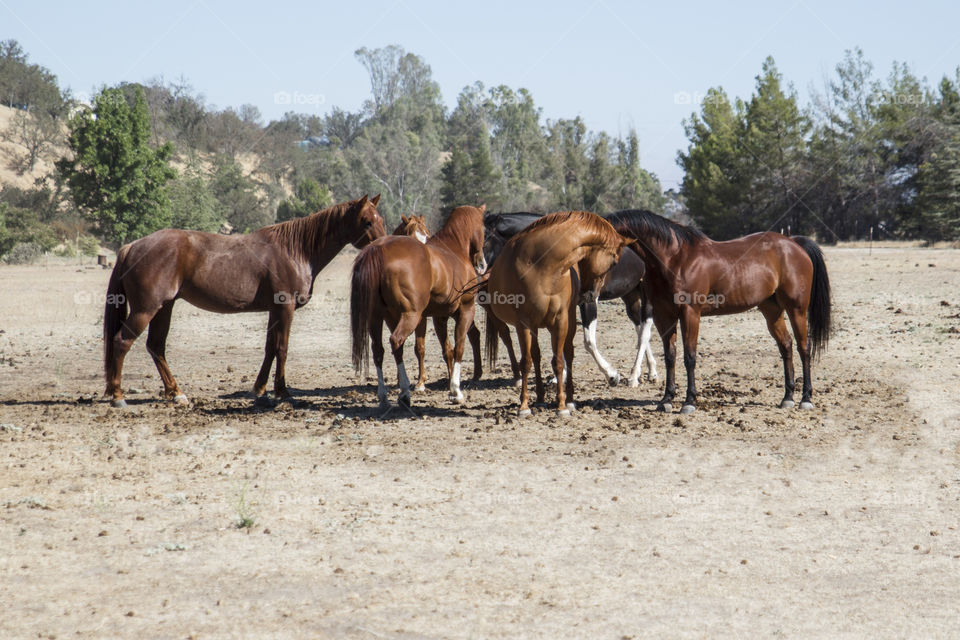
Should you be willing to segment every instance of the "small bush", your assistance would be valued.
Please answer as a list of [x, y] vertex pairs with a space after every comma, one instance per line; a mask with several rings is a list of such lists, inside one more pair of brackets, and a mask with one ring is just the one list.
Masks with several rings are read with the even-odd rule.
[[89, 257], [98, 256], [100, 249], [99, 241], [93, 235], [84, 235], [79, 238], [78, 246], [79, 244], [79, 250], [82, 255]]
[[31, 264], [38, 260], [43, 255], [43, 251], [40, 245], [34, 242], [20, 242], [14, 246], [4, 258], [6, 263], [20, 265], [27, 264]]

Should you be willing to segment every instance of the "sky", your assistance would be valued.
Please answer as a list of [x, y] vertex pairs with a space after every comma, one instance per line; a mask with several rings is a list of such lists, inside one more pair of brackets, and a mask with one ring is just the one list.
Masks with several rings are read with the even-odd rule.
[[640, 137], [641, 165], [657, 174], [665, 188], [675, 188], [683, 176], [675, 157], [687, 144], [682, 125], [709, 87], [722, 86], [729, 96], [749, 97], [765, 56], [772, 55], [785, 79], [793, 84], [804, 105], [812, 91], [821, 91], [848, 49], [860, 46], [880, 77], [886, 77], [894, 61], [906, 62], [914, 73], [934, 83], [960, 66], [960, 2], [855, 2], [804, 0], [781, 2], [635, 2], [612, 0], [529, 2], [488, 0], [469, 3], [398, 0], [338, 2], [221, 2], [214, 0], [147, 2], [44, 2], [37, 0], [0, 0], [0, 39], [17, 39], [32, 61], [48, 68], [77, 95], [88, 95], [100, 86], [162, 78], [168, 82], [184, 78], [216, 108], [255, 104], [268, 122], [289, 110], [321, 115], [334, 106], [357, 111], [370, 93], [368, 74], [354, 56], [355, 49], [396, 44], [426, 59], [450, 109], [462, 88], [475, 82], [529, 89], [546, 119], [582, 117], [589, 128], [623, 136], [634, 128]]

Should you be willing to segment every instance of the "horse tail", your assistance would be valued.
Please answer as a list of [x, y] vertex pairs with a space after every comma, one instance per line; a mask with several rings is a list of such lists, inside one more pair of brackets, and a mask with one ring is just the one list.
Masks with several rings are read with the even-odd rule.
[[121, 329], [127, 317], [128, 310], [125, 291], [122, 281], [122, 274], [126, 268], [125, 264], [130, 245], [124, 245], [118, 251], [115, 265], [110, 277], [106, 294], [103, 325], [105, 374], [109, 383], [112, 371], [114, 356], [113, 339]]
[[[495, 368], [498, 355], [499, 341], [499, 327], [501, 322], [494, 314], [490, 305], [482, 305], [486, 313], [485, 332], [485, 355], [487, 362], [487, 366], [492, 370]], [[481, 291], [480, 295], [486, 294], [486, 291]]]
[[352, 274], [350, 305], [353, 367], [358, 374], [368, 365], [369, 357], [368, 322], [373, 310], [374, 304], [379, 294], [380, 279], [384, 266], [384, 253], [381, 245], [373, 244], [363, 249], [354, 262]]
[[790, 238], [802, 247], [810, 258], [813, 265], [813, 274], [810, 301], [808, 312], [809, 338], [812, 356], [818, 357], [823, 349], [827, 346], [832, 329], [831, 306], [831, 291], [829, 279], [821, 248], [810, 238], [803, 236], [794, 236]]

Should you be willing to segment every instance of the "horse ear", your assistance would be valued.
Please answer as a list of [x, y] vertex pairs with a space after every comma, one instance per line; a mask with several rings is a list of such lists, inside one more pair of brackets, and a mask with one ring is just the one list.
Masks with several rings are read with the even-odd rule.
[[357, 201], [357, 207], [361, 209], [364, 207], [368, 199], [368, 194], [365, 194], [364, 196]]
[[401, 214], [401, 220], [404, 225], [408, 224], [410, 220], [409, 218]]
[[374, 206], [377, 206], [380, 199], [380, 194], [378, 193], [371, 201]]
[[481, 213], [482, 214], [484, 214], [486, 212], [487, 206], [485, 203], [480, 205], [479, 209]]

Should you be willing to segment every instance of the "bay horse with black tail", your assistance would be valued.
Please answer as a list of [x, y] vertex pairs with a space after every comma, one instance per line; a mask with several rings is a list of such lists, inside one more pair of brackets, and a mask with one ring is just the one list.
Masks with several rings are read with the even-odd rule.
[[285, 362], [294, 310], [309, 302], [316, 276], [348, 243], [360, 248], [385, 235], [384, 222], [376, 207], [380, 197], [366, 197], [342, 203], [310, 215], [263, 228], [250, 234], [235, 236], [171, 229], [158, 231], [120, 248], [109, 283], [104, 318], [105, 394], [116, 408], [126, 406], [121, 385], [122, 364], [135, 339], [149, 326], [147, 345], [164, 385], [164, 397], [179, 403], [188, 403], [165, 360], [165, 347], [174, 303], [181, 298], [202, 309], [220, 313], [268, 311], [269, 317], [264, 360], [254, 385], [255, 396], [263, 396], [274, 359], [276, 364], [274, 393], [279, 400], [291, 397], [285, 385]]
[[[584, 328], [584, 345], [612, 387], [620, 383], [620, 374], [600, 353], [596, 340], [597, 320], [597, 300], [622, 299], [628, 316], [635, 326], [637, 333], [637, 349], [633, 367], [627, 382], [629, 387], [638, 387], [644, 362], [648, 363], [647, 379], [655, 382], [658, 378], [655, 361], [650, 345], [653, 324], [652, 309], [644, 294], [643, 283], [645, 268], [643, 260], [634, 251], [625, 251], [620, 260], [610, 271], [599, 294], [598, 299], [580, 301], [581, 322]], [[485, 218], [485, 253], [488, 264], [492, 264], [508, 240], [542, 216], [534, 213], [520, 212], [514, 213], [488, 214]], [[495, 326], [507, 350], [515, 380], [519, 382], [520, 375], [508, 328], [494, 318]]]
[[695, 372], [700, 316], [740, 313], [757, 307], [765, 318], [769, 332], [777, 343], [783, 363], [785, 394], [780, 404], [781, 408], [792, 408], [795, 383], [791, 338], [785, 319], [791, 324], [803, 370], [801, 409], [812, 409], [811, 360], [827, 346], [831, 330], [831, 299], [829, 278], [821, 249], [811, 238], [769, 232], [759, 233], [728, 241], [713, 241], [696, 229], [676, 223], [647, 211], [629, 209], [608, 217], [618, 232], [639, 240], [634, 246], [643, 258], [647, 266], [646, 287], [653, 307], [654, 321], [663, 340], [667, 373], [664, 395], [658, 406], [658, 410], [671, 411], [675, 392], [676, 330], [679, 325], [683, 343], [683, 356], [687, 377], [687, 393], [681, 413], [693, 413], [696, 403]]
[[[470, 288], [487, 268], [483, 253], [483, 215], [485, 207], [460, 206], [453, 210], [442, 229], [423, 243], [412, 237], [390, 236], [373, 243], [359, 254], [354, 264], [351, 285], [351, 313], [352, 359], [358, 374], [367, 360], [368, 348], [372, 350], [378, 377], [378, 399], [382, 408], [389, 406], [383, 372], [382, 328], [385, 321], [391, 332], [390, 345], [398, 368], [399, 403], [410, 405], [410, 384], [403, 362], [403, 344], [426, 317], [432, 317], [448, 369], [450, 399], [459, 403], [465, 399], [460, 387], [460, 371], [467, 330], [472, 326], [475, 310], [474, 293]], [[447, 342], [447, 319], [455, 318], [455, 342], [452, 351]]]
[[[538, 355], [531, 352], [537, 329], [546, 328], [550, 332], [553, 351], [553, 367], [557, 382], [557, 410], [559, 415], [568, 416], [573, 409], [573, 339], [576, 329], [576, 307], [579, 299], [596, 299], [610, 269], [620, 258], [624, 248], [634, 241], [619, 235], [608, 222], [593, 213], [579, 211], [552, 213], [535, 221], [508, 241], [491, 268], [486, 285], [490, 308], [496, 317], [517, 329], [521, 351], [521, 392], [519, 417], [530, 415], [528, 385], [531, 359], [535, 367], [538, 402], [543, 402], [544, 394]], [[495, 354], [498, 335], [488, 322], [487, 341], [488, 349]]]

